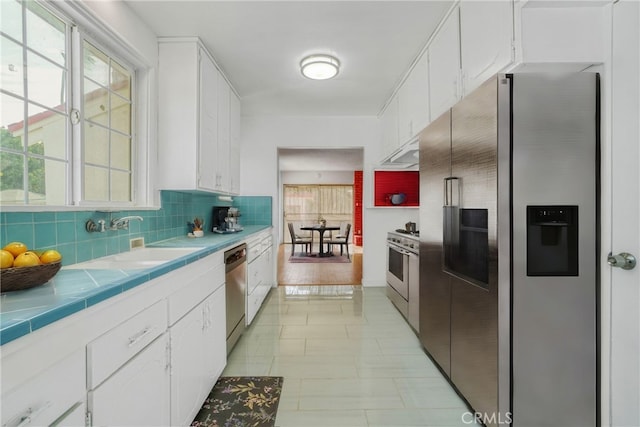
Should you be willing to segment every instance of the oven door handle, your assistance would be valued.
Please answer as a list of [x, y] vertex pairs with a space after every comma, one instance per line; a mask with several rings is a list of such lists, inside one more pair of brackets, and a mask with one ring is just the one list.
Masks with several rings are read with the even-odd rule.
[[391, 243], [387, 243], [387, 246], [391, 249], [392, 249], [401, 254], [406, 255], [412, 255], [413, 253], [401, 247]]

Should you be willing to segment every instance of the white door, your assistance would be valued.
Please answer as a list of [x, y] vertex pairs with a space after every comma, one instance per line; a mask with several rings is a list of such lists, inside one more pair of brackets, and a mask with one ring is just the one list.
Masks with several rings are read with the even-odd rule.
[[218, 106], [217, 102], [218, 96], [218, 72], [210, 58], [201, 50], [199, 51], [200, 59], [199, 67], [200, 79], [199, 120], [199, 133], [198, 172], [199, 176], [198, 183], [198, 187], [209, 190], [216, 190], [217, 179], [218, 133]]
[[[504, 68], [512, 62], [513, 14], [513, 3], [502, 1], [465, 1], [460, 3], [460, 13], [461, 63], [464, 94], [468, 94], [478, 87], [493, 75]], [[491, 21], [491, 25], [486, 24]]]
[[[613, 45], [611, 98], [612, 102], [611, 131], [611, 242], [603, 242], [603, 249], [612, 251], [614, 255], [624, 252], [640, 257], [640, 199], [639, 195], [640, 179], [640, 132], [639, 128], [640, 112], [639, 102], [640, 88], [640, 4], [635, 0], [621, 0], [613, 5]], [[605, 267], [603, 274], [605, 283], [610, 273], [611, 313], [610, 359], [609, 367], [611, 376], [610, 402], [602, 402], [610, 405], [612, 426], [640, 426], [640, 266], [630, 270]], [[605, 237], [608, 230], [603, 230]]]
[[461, 91], [459, 79], [460, 71], [460, 42], [459, 11], [457, 7], [446, 20], [428, 49], [429, 60], [429, 68], [428, 72], [429, 80], [430, 116], [433, 120], [438, 117], [461, 99]]
[[206, 379], [204, 394], [208, 395], [226, 365], [226, 315], [225, 287], [223, 285], [203, 302], [203, 306], [205, 322], [202, 339], [204, 347], [203, 353], [205, 357], [204, 375]]
[[171, 425], [188, 425], [198, 412], [206, 395], [204, 390], [207, 379], [204, 374], [205, 360], [203, 333], [205, 326], [205, 317], [202, 303], [193, 309], [174, 325], [170, 329], [171, 351], [171, 374], [170, 378], [171, 396]]

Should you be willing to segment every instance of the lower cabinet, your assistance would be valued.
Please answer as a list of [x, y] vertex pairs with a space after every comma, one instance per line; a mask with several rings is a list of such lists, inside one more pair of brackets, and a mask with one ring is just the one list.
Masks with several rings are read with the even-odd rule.
[[55, 364], [38, 375], [13, 389], [6, 389], [6, 385], [3, 380], [2, 395], [1, 426], [42, 426], [46, 425], [77, 426], [84, 425], [85, 363], [84, 350], [81, 349]]
[[[0, 378], [2, 406], [0, 413], [2, 426], [185, 426], [189, 426], [226, 365], [226, 324], [225, 271], [223, 252], [219, 251], [197, 261], [154, 279], [127, 293], [115, 297], [3, 346], [0, 358], [3, 374]], [[273, 261], [270, 232], [260, 237], [259, 257], [255, 261], [257, 286], [253, 287], [251, 312], [254, 316], [272, 285]]]
[[51, 427], [72, 427], [85, 426], [86, 414], [86, 406], [84, 402], [77, 402], [74, 406], [59, 418], [51, 424]]
[[223, 285], [169, 328], [171, 355], [171, 425], [176, 426], [190, 424], [224, 368], [226, 361], [226, 340], [224, 324], [226, 320], [225, 309], [225, 290]]
[[227, 360], [226, 333], [226, 300], [225, 289], [223, 285], [204, 302], [205, 317], [206, 321], [203, 336], [205, 359], [205, 372], [209, 379], [210, 385], [206, 391], [207, 395], [215, 383], [222, 373], [226, 365]]
[[169, 373], [167, 359], [168, 335], [164, 333], [135, 356], [101, 384], [87, 393], [87, 401], [88, 409], [91, 414], [91, 425], [104, 426], [169, 426]]
[[256, 248], [256, 256], [248, 264], [247, 280], [248, 280], [246, 305], [246, 321], [247, 325], [251, 324], [272, 286], [273, 266], [273, 259], [272, 238], [269, 234], [262, 238], [260, 243]]

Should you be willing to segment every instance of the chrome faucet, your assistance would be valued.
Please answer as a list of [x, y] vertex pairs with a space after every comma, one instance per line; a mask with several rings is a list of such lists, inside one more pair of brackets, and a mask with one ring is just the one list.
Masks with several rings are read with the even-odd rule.
[[138, 220], [142, 222], [143, 218], [140, 216], [127, 216], [117, 219], [112, 219], [110, 225], [110, 230], [116, 230], [123, 229], [128, 230], [129, 222], [130, 220], [134, 219]]
[[128, 230], [129, 222], [130, 220], [134, 219], [138, 220], [142, 222], [143, 218], [140, 216], [127, 216], [117, 219], [112, 219], [108, 228], [106, 226], [106, 221], [103, 219], [98, 220], [97, 223], [91, 219], [87, 220], [85, 226], [86, 232], [99, 232], [101, 233], [107, 230], [118, 230], [123, 229]]

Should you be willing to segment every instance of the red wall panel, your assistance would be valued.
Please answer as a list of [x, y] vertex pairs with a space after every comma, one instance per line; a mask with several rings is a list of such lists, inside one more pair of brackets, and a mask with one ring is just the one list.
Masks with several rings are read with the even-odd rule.
[[354, 203], [354, 223], [352, 227], [353, 239], [354, 246], [362, 246], [362, 210], [363, 188], [363, 171], [354, 171], [354, 193], [353, 197]]
[[419, 206], [419, 171], [374, 171], [374, 206], [395, 206], [391, 202], [391, 195], [400, 193], [404, 193], [406, 196], [405, 202], [398, 206]]

